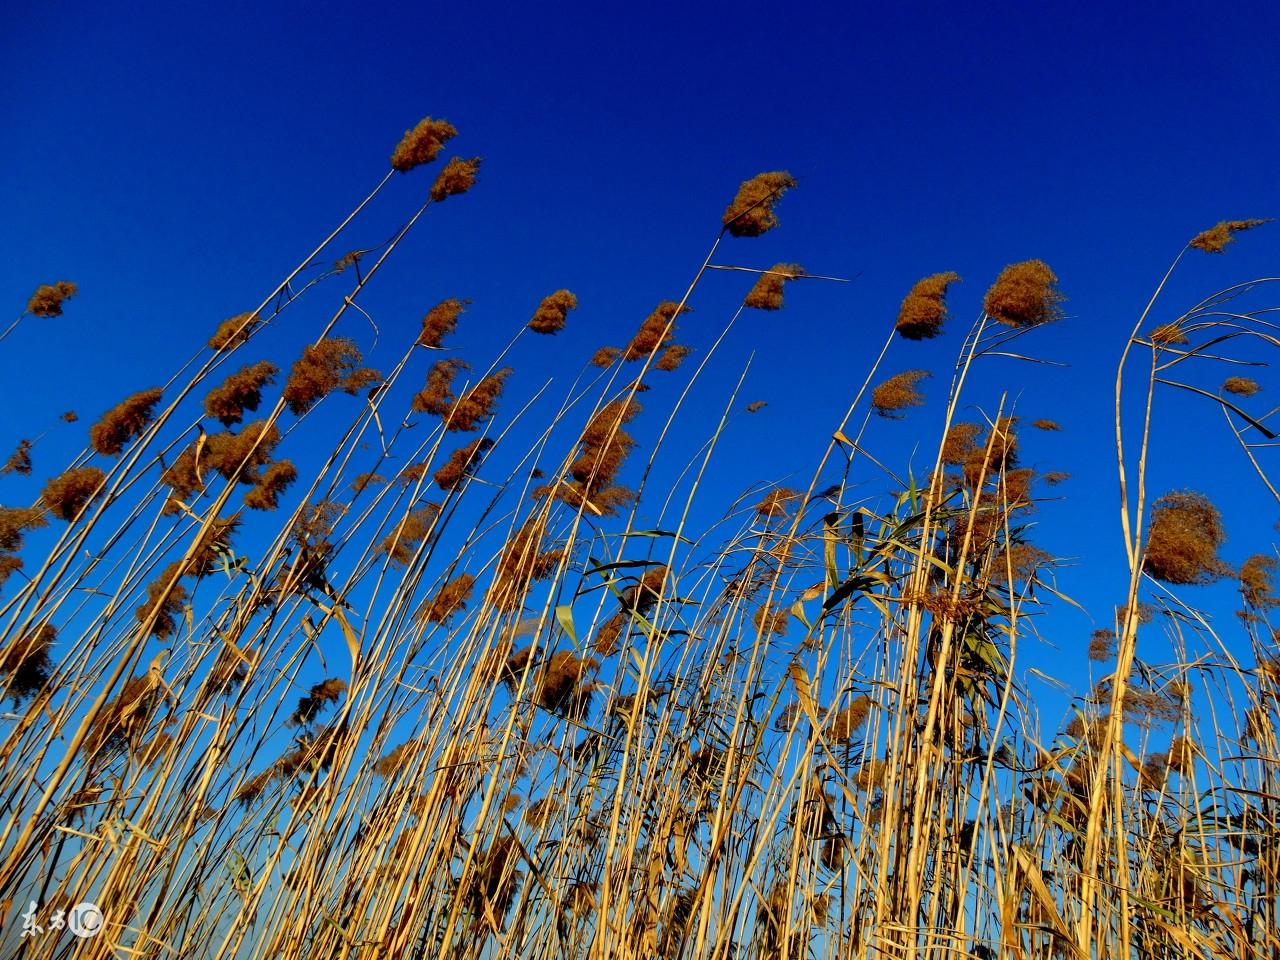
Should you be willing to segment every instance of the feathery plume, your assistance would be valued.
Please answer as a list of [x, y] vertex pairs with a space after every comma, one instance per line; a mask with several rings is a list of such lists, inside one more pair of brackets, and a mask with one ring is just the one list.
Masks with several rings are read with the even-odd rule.
[[622, 355], [623, 351], [618, 348], [605, 346], [597, 349], [590, 360], [591, 364], [597, 367], [606, 368], [612, 365]]
[[129, 396], [103, 415], [99, 421], [90, 428], [90, 443], [94, 450], [102, 455], [113, 456], [119, 454], [125, 444], [141, 434], [152, 420], [154, 407], [159, 403], [162, 393], [161, 388], [152, 388]]
[[416, 412], [440, 416], [446, 415], [455, 399], [452, 386], [457, 374], [469, 368], [469, 364], [459, 358], [446, 358], [438, 361], [429, 369], [425, 387], [413, 397], [411, 408]]
[[668, 344], [663, 350], [654, 366], [657, 371], [672, 372], [678, 368], [692, 351], [691, 347], [680, 344]]
[[0, 649], [0, 677], [4, 678], [6, 686], [5, 693], [12, 701], [15, 707], [36, 694], [43, 688], [50, 678], [53, 668], [50, 652], [56, 637], [56, 629], [45, 623], [36, 630], [14, 639]]
[[320, 713], [329, 705], [338, 701], [347, 690], [347, 683], [339, 677], [325, 679], [312, 686], [307, 694], [299, 699], [297, 707], [289, 719], [290, 725], [303, 727], [311, 725]]
[[22, 559], [16, 555], [23, 547], [26, 532], [46, 526], [47, 522], [37, 508], [10, 508], [0, 506], [0, 586], [2, 586], [10, 574], [22, 567]]
[[215, 351], [219, 351], [232, 348], [247, 341], [254, 330], [260, 323], [260, 317], [255, 312], [245, 312], [224, 320], [219, 326], [208, 342], [208, 346]]
[[916, 282], [902, 302], [896, 323], [897, 332], [905, 339], [917, 341], [934, 338], [941, 334], [948, 312], [944, 297], [950, 285], [961, 280], [956, 272], [943, 272], [926, 277]]
[[281, 460], [270, 463], [254, 481], [251, 489], [245, 493], [243, 501], [246, 507], [256, 510], [269, 511], [277, 509], [279, 496], [298, 479], [298, 470], [290, 460]]
[[893, 376], [873, 389], [871, 399], [873, 410], [879, 415], [888, 419], [901, 419], [900, 412], [910, 407], [923, 405], [925, 401], [923, 394], [916, 388], [918, 383], [931, 375], [927, 370], [908, 370]]
[[33, 468], [30, 452], [32, 448], [32, 441], [24, 438], [20, 440], [16, 448], [0, 469], [0, 475], [18, 474], [23, 475], [30, 475]]
[[42, 500], [47, 508], [56, 516], [68, 522], [74, 521], [85, 507], [98, 495], [105, 479], [103, 471], [95, 467], [71, 468], [48, 481], [42, 494]]
[[1189, 246], [1208, 253], [1223, 253], [1228, 245], [1234, 241], [1236, 233], [1252, 229], [1270, 222], [1270, 219], [1247, 219], [1243, 220], [1221, 221], [1213, 227], [1199, 233], [1189, 242]]
[[650, 356], [671, 339], [675, 330], [674, 321], [677, 316], [690, 311], [688, 307], [682, 307], [674, 301], [664, 301], [648, 316], [622, 354], [622, 358], [627, 361], [634, 361]]
[[396, 564], [406, 566], [411, 562], [417, 549], [432, 533], [441, 509], [440, 504], [430, 502], [422, 507], [409, 513], [397, 528], [382, 541], [381, 550]]
[[40, 285], [30, 297], [27, 306], [27, 312], [34, 316], [42, 318], [54, 318], [62, 315], [65, 301], [75, 296], [78, 291], [77, 285], [69, 281], [58, 281], [53, 284]]
[[354, 395], [381, 377], [374, 371], [357, 367], [362, 358], [355, 341], [341, 337], [324, 339], [306, 347], [298, 360], [294, 363], [282, 395], [294, 415], [301, 416], [332, 391], [339, 390]]
[[261, 403], [263, 388], [272, 383], [279, 370], [273, 363], [265, 360], [245, 367], [230, 376], [219, 386], [211, 390], [204, 399], [205, 416], [218, 419], [226, 428], [241, 422], [246, 412], [256, 411]]
[[510, 368], [502, 368], [483, 378], [449, 406], [444, 415], [446, 430], [453, 432], [472, 432], [476, 430], [493, 415], [495, 405], [501, 394], [506, 380], [514, 371]]
[[471, 598], [475, 579], [472, 575], [463, 573], [444, 584], [431, 599], [424, 604], [420, 614], [420, 618], [430, 623], [441, 623], [455, 613], [465, 609], [466, 602]]
[[984, 311], [999, 323], [1016, 328], [1027, 328], [1054, 321], [1060, 317], [1059, 304], [1064, 298], [1056, 286], [1058, 279], [1051, 269], [1042, 260], [1034, 259], [1006, 266], [988, 291], [984, 301]]
[[422, 120], [411, 130], [407, 131], [396, 147], [390, 159], [391, 167], [401, 173], [405, 173], [419, 166], [434, 161], [447, 141], [457, 135], [457, 129], [445, 120], [436, 120], [428, 116]]
[[577, 298], [571, 291], [562, 289], [546, 296], [539, 305], [528, 324], [529, 329], [541, 334], [554, 334], [565, 328], [568, 311], [577, 308]]
[[1143, 568], [1152, 577], [1162, 582], [1181, 585], [1196, 585], [1210, 583], [1223, 577], [1229, 569], [1218, 557], [1217, 552], [1226, 539], [1220, 514], [1208, 498], [1198, 492], [1185, 491], [1166, 494], [1153, 503]]
[[1223, 383], [1221, 389], [1226, 392], [1243, 397], [1252, 397], [1263, 389], [1261, 385], [1249, 378], [1237, 376], [1233, 376], [1226, 379]]
[[488, 438], [479, 438], [471, 443], [454, 451], [447, 462], [434, 474], [434, 480], [441, 489], [447, 491], [454, 489], [463, 479], [473, 474], [478, 467], [484, 453], [494, 446], [494, 441]]
[[734, 199], [724, 212], [722, 222], [730, 234], [736, 237], [751, 237], [758, 236], [777, 226], [778, 222], [773, 206], [786, 190], [796, 187], [796, 181], [785, 170], [761, 173], [742, 183]]
[[469, 159], [452, 157], [438, 175], [429, 192], [431, 199], [436, 202], [442, 202], [451, 196], [462, 194], [471, 189], [474, 185], [481, 162], [480, 156]]
[[470, 301], [456, 298], [447, 298], [431, 308], [423, 317], [417, 345], [431, 349], [438, 349], [442, 347], [444, 338], [453, 334], [456, 330], [459, 319]]
[[769, 271], [761, 274], [756, 282], [744, 299], [744, 307], [772, 311], [781, 309], [783, 305], [783, 292], [785, 282], [805, 275], [804, 268], [797, 264], [778, 263]]

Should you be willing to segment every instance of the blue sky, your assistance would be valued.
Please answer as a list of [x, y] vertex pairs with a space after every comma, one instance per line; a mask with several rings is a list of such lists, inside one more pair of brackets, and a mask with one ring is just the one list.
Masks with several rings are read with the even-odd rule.
[[[718, 229], [720, 214], [739, 182], [762, 169], [790, 169], [801, 185], [780, 207], [783, 227], [763, 239], [727, 241], [719, 261], [763, 268], [784, 259], [855, 283], [794, 285], [783, 314], [746, 316], [694, 396], [704, 414], [690, 419], [688, 445], [705, 436], [750, 353], [757, 354], [746, 392], [771, 404], [724, 445], [717, 481], [729, 497], [753, 480], [805, 480], [914, 279], [956, 269], [951, 335], [924, 345], [897, 343], [886, 369], [934, 369], [936, 395], [982, 294], [1004, 263], [1038, 256], [1060, 275], [1069, 318], [1024, 346], [1071, 365], [1063, 370], [1014, 364], [986, 371], [970, 398], [991, 407], [1004, 384], [1027, 416], [1061, 420], [1064, 434], [1026, 438], [1029, 463], [1074, 473], [1065, 502], [1041, 508], [1046, 549], [1089, 560], [1063, 572], [1061, 583], [1099, 617], [1121, 584], [1105, 579], [1121, 563], [1111, 433], [1111, 380], [1124, 337], [1165, 267], [1188, 237], [1221, 219], [1278, 215], [1276, 9], [1265, 5], [870, 5], [409, 5], [387, 9], [323, 3], [133, 4], [52, 2], [9, 12], [0, 45], [3, 223], [8, 252], [0, 261], [0, 295], [15, 315], [36, 284], [66, 277], [82, 288], [61, 321], [28, 321], [0, 350], [42, 361], [6, 365], [4, 448], [75, 408], [85, 419], [37, 447], [37, 474], [61, 469], [83, 442], [82, 428], [126, 393], [165, 380], [225, 316], [250, 308], [379, 177], [401, 131], [429, 113], [459, 126], [454, 152], [485, 157], [480, 186], [440, 208], [405, 245], [363, 303], [379, 320], [390, 363], [429, 305], [449, 295], [475, 301], [456, 343], [476, 362], [487, 361], [551, 289], [573, 288], [582, 304], [563, 338], [524, 345], [513, 397], [554, 375], [564, 383], [597, 345], [624, 343], [657, 300], [679, 296]], [[1278, 510], [1224, 434], [1220, 415], [1200, 402], [1173, 396], [1156, 420], [1155, 492], [1186, 485], [1213, 493], [1227, 513], [1232, 561], [1269, 547]], [[1223, 257], [1194, 256], [1170, 289], [1168, 310], [1242, 278], [1276, 274], [1280, 229], [1247, 235]], [[705, 349], [745, 289], [739, 276], [715, 275], [700, 289], [682, 339]], [[424, 190], [423, 175], [398, 179], [343, 248], [382, 241]], [[942, 416], [937, 402], [899, 423], [875, 423], [869, 442], [900, 465]], [[1080, 669], [1090, 623], [1081, 617], [1061, 627], [1061, 670]], [[3, 480], [0, 502], [17, 502], [30, 492]], [[1200, 385], [1214, 387], [1226, 373], [1209, 369]]]

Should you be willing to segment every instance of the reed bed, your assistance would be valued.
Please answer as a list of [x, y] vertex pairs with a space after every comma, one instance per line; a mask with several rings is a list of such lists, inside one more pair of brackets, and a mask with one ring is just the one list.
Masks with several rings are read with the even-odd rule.
[[[577, 296], [549, 288], [496, 357], [458, 356], [450, 343], [468, 319], [465, 291], [446, 291], [384, 371], [367, 367], [362, 294], [409, 231], [431, 230], [432, 207], [483, 186], [479, 159], [436, 160], [459, 131], [430, 117], [405, 134], [378, 186], [254, 308], [210, 324], [209, 338], [165, 384], [119, 385], [120, 402], [88, 426], [84, 451], [60, 471], [40, 462], [40, 444], [22, 439], [4, 469], [30, 499], [0, 509], [0, 685], [12, 708], [0, 728], [0, 884], [6, 956], [169, 958], [947, 958], [1274, 957], [1280, 863], [1274, 556], [1227, 564], [1222, 519], [1210, 498], [1148, 471], [1151, 409], [1173, 390], [1217, 406], [1261, 484], [1274, 434], [1256, 382], [1217, 369], [1278, 346], [1268, 277], [1239, 283], [1182, 309], [1165, 305], [1166, 276], [1116, 352], [1117, 518], [1129, 567], [1103, 629], [1079, 641], [1103, 679], [1080, 695], [1068, 724], [1040, 715], [1020, 676], [1037, 618], [1063, 598], [1029, 520], [1065, 472], [1039, 473], [1020, 459], [1020, 433], [1060, 427], [1026, 417], [1000, 385], [1001, 365], [1038, 362], [1038, 328], [1062, 320], [1064, 296], [1051, 266], [1034, 259], [1000, 268], [967, 330], [949, 315], [961, 278], [937, 272], [911, 287], [840, 419], [811, 426], [831, 442], [794, 488], [762, 483], [735, 493], [701, 526], [726, 428], [764, 404], [732, 391], [672, 484], [651, 484], [664, 443], [687, 421], [689, 390], [749, 309], [779, 310], [791, 285], [834, 281], [787, 262], [756, 270], [718, 262], [727, 237], [739, 250], [778, 225], [790, 174], [767, 171], [742, 183], [683, 290], [656, 306], [625, 345], [591, 344], [576, 326]], [[342, 254], [339, 240], [393, 175], [426, 177], [423, 203], [383, 245]], [[96, 938], [20, 937], [15, 917], [31, 903], [99, 903], [105, 926]], [[873, 417], [903, 419], [932, 453], [924, 477], [884, 464], [863, 442]], [[526, 397], [507, 389], [527, 337], [562, 337], [567, 376]], [[329, 320], [283, 354], [261, 346], [300, 300], [330, 304]], [[1216, 628], [1192, 606], [1196, 586], [1228, 578], [1241, 583], [1239, 623]], [[86, 299], [64, 280], [37, 288], [19, 322], [67, 322]], [[687, 315], [710, 280], [743, 286], [739, 311], [720, 318]], [[952, 371], [917, 370], [914, 342], [946, 335], [961, 345]], [[1226, 221], [1190, 240], [1178, 258], [1221, 253], [1252, 221]], [[925, 391], [946, 398], [942, 418], [918, 412]]]

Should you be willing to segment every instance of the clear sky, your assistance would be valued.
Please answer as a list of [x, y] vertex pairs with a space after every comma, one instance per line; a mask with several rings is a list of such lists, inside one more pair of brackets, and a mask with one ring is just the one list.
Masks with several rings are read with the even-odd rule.
[[[1064, 571], [1062, 585], [1101, 618], [1120, 583], [1101, 580], [1120, 563], [1110, 410], [1114, 364], [1136, 314], [1186, 238], [1221, 219], [1280, 215], [1277, 51], [1280, 9], [1271, 4], [595, 4], [77, 3], [53, 1], [10, 8], [0, 35], [0, 214], [6, 253], [0, 260], [0, 299], [15, 316], [36, 284], [66, 277], [81, 285], [63, 320], [26, 322], [1, 355], [36, 357], [35, 363], [5, 361], [4, 449], [73, 408], [89, 422], [126, 393], [164, 380], [226, 316], [250, 308], [379, 177], [401, 131], [429, 113], [459, 127], [455, 153], [485, 156], [480, 186], [438, 210], [397, 256], [364, 304], [380, 321], [388, 357], [399, 353], [426, 307], [448, 295], [474, 300], [458, 342], [474, 361], [488, 360], [550, 290], [567, 286], [580, 296], [574, 339], [531, 344], [518, 365], [530, 390], [546, 375], [573, 375], [562, 352], [625, 342], [657, 300], [679, 296], [719, 227], [719, 216], [740, 181], [763, 169], [789, 169], [801, 184], [779, 207], [783, 227], [763, 239], [728, 242], [719, 261], [765, 267], [784, 259], [855, 283], [796, 285], [782, 314], [747, 316], [696, 396], [709, 412], [688, 429], [699, 440], [751, 351], [758, 351], [747, 393], [771, 404], [752, 424], [769, 442], [738, 435], [720, 460], [726, 493], [754, 480], [806, 479], [914, 279], [943, 269], [960, 272], [950, 336], [924, 345], [896, 344], [887, 369], [932, 368], [935, 401], [981, 295], [1004, 263], [1037, 256], [1055, 268], [1070, 317], [1025, 346], [1071, 365], [1064, 370], [1013, 364], [989, 374], [970, 398], [993, 407], [995, 381], [1023, 394], [1021, 412], [1062, 421], [1065, 433], [1026, 441], [1033, 465], [1073, 472], [1067, 503], [1042, 507], [1043, 546], [1065, 556], [1098, 558]], [[1268, 548], [1279, 509], [1252, 479], [1214, 409], [1178, 396], [1157, 421], [1156, 476], [1215, 494], [1227, 513], [1231, 560]], [[1190, 260], [1170, 292], [1169, 311], [1238, 279], [1279, 273], [1280, 228], [1244, 237], [1223, 257]], [[704, 349], [744, 292], [741, 278], [717, 274], [700, 290], [682, 339]], [[400, 177], [348, 246], [375, 244], [419, 201], [424, 181]], [[936, 402], [901, 423], [875, 424], [870, 442], [904, 463], [921, 429], [934, 436], [941, 413]], [[41, 446], [37, 474], [62, 468], [84, 437], [66, 429]], [[1079, 664], [1091, 624], [1083, 616], [1056, 641]], [[0, 503], [27, 495], [0, 484]]]

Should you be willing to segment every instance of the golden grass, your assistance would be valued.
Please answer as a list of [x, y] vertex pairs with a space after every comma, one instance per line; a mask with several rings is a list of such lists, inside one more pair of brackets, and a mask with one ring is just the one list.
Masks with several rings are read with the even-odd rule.
[[[797, 480], [771, 440], [734, 431], [783, 428], [737, 390], [716, 410], [684, 400], [700, 373], [673, 328], [705, 282], [716, 245], [682, 298], [661, 303], [624, 349], [566, 345], [569, 370], [588, 365], [558, 406], [537, 407], [511, 368], [525, 333], [562, 333], [577, 299], [563, 289], [546, 297], [497, 358], [425, 360], [454, 335], [466, 300], [442, 300], [404, 338], [385, 378], [366, 368], [349, 312], [401, 238], [315, 283], [317, 299], [335, 284], [332, 320], [309, 332], [283, 385], [272, 359], [222, 366], [294, 300], [289, 282], [327, 250], [350, 217], [256, 309], [225, 321], [198, 362], [164, 389], [133, 394], [90, 429], [86, 448], [63, 472], [28, 480], [29, 457], [4, 482], [44, 484], [32, 507], [0, 507], [0, 691], [13, 707], [0, 728], [0, 902], [97, 900], [107, 913], [102, 950], [157, 957], [668, 958], [1238, 957], [1274, 954], [1280, 857], [1274, 835], [1280, 659], [1272, 629], [1276, 559], [1263, 550], [1228, 568], [1224, 519], [1205, 495], [1182, 491], [1148, 502], [1151, 432], [1117, 415], [1125, 568], [1096, 626], [1050, 639], [1095, 672], [1062, 719], [1037, 708], [1026, 661], [1060, 599], [1034, 511], [1078, 511], [1111, 543], [1096, 504], [1040, 500], [1039, 489], [1067, 478], [1051, 454], [1060, 424], [1039, 418], [1025, 439], [991, 350], [1059, 317], [1057, 279], [1039, 260], [1005, 268], [959, 347], [949, 386], [918, 413], [910, 465], [879, 460], [872, 447], [886, 417], [925, 405], [919, 369], [886, 376], [914, 340], [946, 336], [948, 273], [919, 281], [862, 365], [845, 418], [784, 425], [829, 444], [809, 475]], [[1148, 312], [1137, 318], [1117, 377], [1118, 414], [1182, 385], [1226, 416], [1265, 485], [1256, 425], [1228, 400], [1258, 391], [1174, 381], [1192, 342], [1274, 347], [1267, 311], [1237, 305], [1229, 324], [1211, 315], [1253, 283], [1219, 293], [1152, 331]], [[748, 180], [722, 218], [723, 234], [751, 238], [777, 226], [773, 205], [794, 180], [777, 172]], [[395, 149], [394, 171], [429, 163], [457, 131], [428, 117]], [[1242, 616], [1215, 624], [1192, 608], [1193, 589], [1232, 574]], [[728, 320], [687, 325], [700, 362], [719, 362], [722, 341], [745, 335]], [[760, 474], [711, 482], [724, 445], [748, 443]], [[782, 263], [741, 296], [771, 310], [798, 269]], [[707, 432], [685, 470], [659, 472], [673, 430], [695, 436]], [[475, 168], [453, 160], [436, 179], [435, 201], [471, 189]], [[63, 947], [51, 938], [26, 944], [29, 960], [52, 960]], [[427, 229], [427, 200], [404, 228]]]

